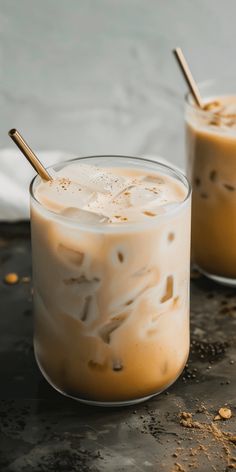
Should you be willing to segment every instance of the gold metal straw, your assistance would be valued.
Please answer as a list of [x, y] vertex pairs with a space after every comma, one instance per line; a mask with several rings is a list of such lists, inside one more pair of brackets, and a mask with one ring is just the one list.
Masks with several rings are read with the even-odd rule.
[[15, 129], [11, 129], [8, 134], [18, 147], [33, 167], [40, 176], [43, 179], [49, 181], [53, 180], [51, 176], [31, 149], [25, 141], [19, 132]]
[[173, 52], [181, 69], [181, 70], [189, 88], [192, 95], [195, 100], [196, 104], [201, 108], [203, 109], [204, 105], [197, 85], [193, 77], [189, 67], [181, 49], [181, 48], [177, 47], [179, 48], [174, 49]]

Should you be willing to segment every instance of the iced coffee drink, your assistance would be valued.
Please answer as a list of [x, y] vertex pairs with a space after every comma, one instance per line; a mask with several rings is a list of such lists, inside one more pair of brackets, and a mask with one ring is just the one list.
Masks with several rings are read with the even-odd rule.
[[201, 111], [189, 102], [187, 105], [186, 124], [188, 175], [193, 185], [192, 218], [192, 254], [193, 260], [202, 271], [216, 280], [231, 284], [236, 284], [236, 96], [226, 95], [218, 95], [205, 98], [205, 108]]
[[178, 377], [185, 365], [189, 349], [189, 271], [190, 249], [190, 190], [186, 178], [182, 174], [156, 162], [140, 159], [117, 156], [81, 158], [54, 168], [54, 181], [46, 182], [37, 177], [31, 187], [31, 206], [35, 328], [34, 346], [37, 362], [48, 381], [62, 393], [88, 403], [116, 405], [141, 401], [164, 390]]

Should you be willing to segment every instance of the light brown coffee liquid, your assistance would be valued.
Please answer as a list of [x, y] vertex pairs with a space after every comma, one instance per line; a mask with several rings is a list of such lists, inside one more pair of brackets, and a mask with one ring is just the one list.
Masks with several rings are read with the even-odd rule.
[[[109, 216], [110, 220], [85, 228], [79, 226], [79, 217], [74, 221], [60, 220], [56, 214], [45, 212], [44, 208], [32, 200], [32, 234], [34, 282], [35, 338], [35, 352], [40, 365], [50, 382], [63, 392], [78, 398], [100, 401], [124, 401], [141, 398], [161, 391], [175, 380], [183, 368], [188, 355], [189, 345], [189, 244], [190, 210], [188, 202], [168, 215], [155, 219], [153, 207], [150, 215], [143, 215], [141, 210], [143, 202], [136, 199], [135, 215], [137, 226], [127, 227], [127, 220], [118, 223], [110, 218], [114, 213], [105, 196], [101, 195], [92, 208]], [[150, 176], [145, 170], [136, 171], [119, 169], [119, 175], [156, 179], [156, 186], [164, 186], [162, 194], [179, 203], [186, 195], [186, 190], [182, 183], [158, 174]], [[48, 184], [40, 183], [40, 192], [35, 192], [49, 206]], [[124, 206], [122, 216], [132, 214], [129, 206]], [[149, 227], [145, 226], [147, 221], [155, 222]], [[158, 191], [155, 198], [160, 199]]]
[[218, 103], [216, 107], [211, 109], [217, 113], [210, 115], [191, 112], [187, 118], [186, 136], [187, 140], [188, 174], [193, 186], [192, 207], [192, 251], [193, 259], [202, 269], [211, 274], [231, 278], [236, 278], [236, 97], [215, 97], [214, 101]]

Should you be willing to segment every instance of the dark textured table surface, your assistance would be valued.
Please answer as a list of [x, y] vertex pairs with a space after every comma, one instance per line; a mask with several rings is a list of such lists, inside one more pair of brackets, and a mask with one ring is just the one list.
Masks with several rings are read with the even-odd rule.
[[[190, 470], [208, 472], [212, 470], [221, 472], [236, 469], [236, 377], [235, 373], [236, 359], [236, 290], [216, 285], [201, 277], [191, 281], [191, 352], [188, 364], [182, 376], [168, 391], [146, 403], [119, 409], [102, 409], [85, 406], [58, 394], [44, 380], [35, 363], [32, 346], [33, 321], [32, 317], [31, 284], [26, 277], [31, 275], [31, 255], [28, 223], [0, 226], [0, 425], [0, 472], [22, 472], [74, 472], [92, 471], [131, 472], [181, 472]], [[232, 417], [227, 420], [214, 420], [220, 407], [225, 405], [231, 409]], [[18, 273], [20, 282], [15, 285], [9, 285], [4, 282], [4, 275], [10, 272]]]

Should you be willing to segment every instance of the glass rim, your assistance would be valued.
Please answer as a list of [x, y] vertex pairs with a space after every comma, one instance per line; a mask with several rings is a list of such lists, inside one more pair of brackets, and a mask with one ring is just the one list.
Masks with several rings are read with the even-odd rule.
[[[189, 91], [185, 93], [184, 98], [186, 104], [190, 109], [194, 111], [194, 112], [206, 117], [213, 118], [217, 116], [223, 119], [227, 119], [227, 115], [222, 114], [218, 112], [214, 112], [213, 110], [205, 110], [198, 107], [193, 99], [192, 95], [190, 91]], [[198, 82], [197, 83], [198, 86], [200, 90], [205, 87], [214, 85], [223, 81], [227, 82], [228, 81], [234, 81], [235, 84], [236, 82], [236, 76], [222, 76], [218, 78], [211, 78]], [[236, 85], [235, 87], [235, 96], [236, 94]], [[224, 95], [226, 94], [221, 94]]]
[[155, 219], [148, 221], [135, 222], [122, 224], [109, 224], [111, 225], [92, 223], [84, 224], [70, 217], [61, 214], [49, 209], [38, 200], [35, 195], [34, 187], [40, 177], [37, 173], [31, 181], [29, 188], [30, 196], [39, 208], [42, 208], [44, 212], [58, 222], [63, 222], [68, 225], [79, 228], [83, 230], [87, 230], [96, 229], [96, 231], [105, 233], [110, 232], [123, 232], [140, 227], [142, 229], [155, 226], [160, 220], [167, 217], [186, 205], [191, 196], [192, 190], [190, 182], [184, 174], [178, 169], [156, 160], [149, 158], [145, 158], [132, 156], [109, 154], [102, 154], [100, 155], [92, 155], [77, 157], [54, 164], [51, 165], [46, 168], [48, 170], [61, 168], [66, 165], [77, 161], [95, 158], [110, 158], [133, 159], [142, 163], [151, 163], [160, 167], [165, 171], [167, 175], [172, 174], [172, 176], [183, 183], [187, 191], [186, 195], [184, 199], [176, 203], [176, 206], [170, 208], [164, 213], [156, 216]]

